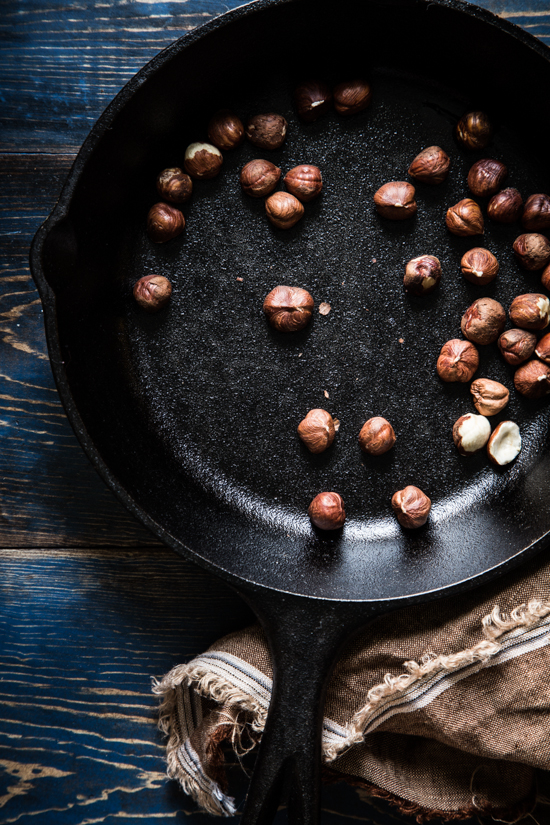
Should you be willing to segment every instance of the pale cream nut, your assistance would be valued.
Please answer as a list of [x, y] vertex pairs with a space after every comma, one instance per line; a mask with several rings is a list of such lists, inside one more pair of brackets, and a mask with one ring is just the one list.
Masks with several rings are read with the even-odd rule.
[[512, 462], [520, 452], [522, 444], [521, 437], [518, 425], [511, 421], [503, 421], [496, 427], [487, 444], [487, 452], [490, 460], [496, 465], [503, 466]]
[[472, 455], [485, 447], [491, 435], [491, 426], [486, 416], [469, 413], [457, 419], [453, 427], [453, 440], [459, 452], [463, 455]]

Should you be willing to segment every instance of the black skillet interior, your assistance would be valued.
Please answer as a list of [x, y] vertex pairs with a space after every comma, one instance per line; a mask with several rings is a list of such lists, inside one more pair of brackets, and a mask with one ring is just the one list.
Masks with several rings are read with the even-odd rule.
[[[54, 371], [69, 415], [90, 457], [124, 502], [177, 550], [192, 554], [217, 572], [281, 590], [332, 599], [390, 600], [438, 590], [479, 576], [543, 544], [550, 529], [550, 450], [547, 401], [528, 401], [513, 391], [512, 372], [494, 346], [482, 348], [479, 375], [502, 381], [512, 390], [509, 407], [490, 423], [511, 418], [520, 425], [524, 446], [517, 462], [501, 471], [490, 466], [484, 454], [466, 460], [457, 454], [450, 435], [454, 420], [473, 409], [468, 385], [442, 384], [434, 370], [441, 344], [460, 335], [460, 317], [474, 299], [488, 294], [508, 307], [515, 294], [542, 291], [539, 274], [524, 273], [514, 261], [510, 246], [522, 228], [487, 222], [484, 238], [458, 239], [445, 230], [445, 208], [469, 195], [465, 181], [470, 164], [484, 155], [506, 162], [509, 182], [526, 195], [550, 190], [548, 143], [550, 108], [541, 105], [541, 88], [550, 88], [550, 64], [546, 49], [502, 20], [460, 2], [294, 0], [276, 3], [260, 1], [214, 21], [161, 54], [116, 99], [85, 144], [56, 211], [34, 246], [33, 267], [45, 304]], [[279, 111], [290, 123], [284, 148], [267, 154], [248, 143], [224, 156], [223, 173], [213, 181], [196, 183], [193, 198], [183, 209], [188, 224], [182, 237], [164, 245], [153, 244], [144, 233], [146, 212], [157, 200], [154, 179], [162, 168], [181, 165], [186, 144], [205, 139], [208, 117], [220, 107], [232, 108], [244, 119], [258, 112]], [[277, 230], [266, 221], [263, 202], [242, 195], [237, 177], [245, 161], [265, 155], [285, 172], [299, 163], [316, 163], [323, 172], [324, 191], [293, 230]], [[417, 185], [417, 218], [394, 223], [377, 217], [371, 197], [382, 183], [407, 178], [407, 168], [419, 149], [439, 143], [452, 157], [451, 177], [442, 186]], [[348, 119], [332, 113], [309, 125], [301, 124], [292, 107], [292, 89], [303, 77], [321, 77], [331, 83], [358, 75], [371, 79], [374, 99], [368, 111]], [[300, 334], [278, 335], [267, 326], [261, 309], [265, 294], [280, 283], [302, 286], [333, 309]], [[313, 407], [324, 407], [342, 422], [334, 446], [320, 456], [309, 455], [296, 436], [297, 423]], [[390, 511], [391, 494], [409, 483], [419, 485], [434, 501], [429, 524], [417, 531], [402, 531]], [[405, 262], [423, 252], [438, 256], [444, 272], [440, 290], [425, 299], [407, 298], [401, 285]], [[453, 142], [453, 125], [464, 110], [487, 110], [497, 127], [493, 142], [485, 152], [466, 153]], [[311, 498], [324, 489], [342, 494], [348, 518], [339, 534], [323, 534], [312, 529], [306, 511]], [[132, 302], [131, 289], [138, 277], [156, 271], [173, 282], [172, 304], [155, 317], [144, 314]], [[485, 288], [471, 286], [460, 276], [459, 263], [464, 250], [481, 244], [497, 254], [501, 267], [497, 281]], [[388, 455], [372, 459], [360, 453], [356, 438], [363, 421], [381, 414], [393, 423], [398, 442]]]

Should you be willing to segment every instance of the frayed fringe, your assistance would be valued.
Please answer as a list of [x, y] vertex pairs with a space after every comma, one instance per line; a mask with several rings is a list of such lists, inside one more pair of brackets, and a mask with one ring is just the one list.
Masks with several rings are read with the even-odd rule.
[[529, 627], [536, 624], [540, 619], [545, 617], [550, 614], [550, 602], [534, 599], [525, 604], [523, 604], [512, 610], [509, 616], [502, 614], [497, 606], [494, 607], [492, 612], [482, 620], [483, 633], [485, 637], [492, 640], [511, 630], [521, 627]]

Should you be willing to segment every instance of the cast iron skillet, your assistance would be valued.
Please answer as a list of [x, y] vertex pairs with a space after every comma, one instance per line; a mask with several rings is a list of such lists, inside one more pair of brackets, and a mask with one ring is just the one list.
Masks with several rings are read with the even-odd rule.
[[[93, 465], [126, 506], [168, 545], [226, 579], [253, 605], [268, 632], [275, 665], [274, 699], [245, 814], [250, 823], [272, 815], [284, 777], [290, 780], [294, 820], [312, 822], [316, 817], [319, 734], [324, 684], [339, 645], [366, 619], [405, 604], [464, 590], [501, 573], [548, 544], [550, 471], [547, 403], [524, 400], [512, 389], [510, 405], [495, 421], [513, 419], [520, 425], [524, 448], [514, 465], [495, 471], [483, 454], [466, 460], [457, 455], [451, 436], [452, 422], [473, 408], [467, 386], [440, 383], [433, 368], [444, 341], [460, 335], [460, 316], [474, 298], [489, 294], [508, 306], [515, 294], [541, 291], [539, 274], [524, 274], [513, 260], [511, 244], [522, 228], [488, 223], [483, 240], [451, 237], [444, 227], [445, 208], [469, 194], [464, 179], [472, 162], [486, 155], [506, 161], [510, 183], [525, 195], [550, 191], [547, 137], [550, 131], [550, 108], [540, 105], [541, 90], [550, 86], [549, 52], [538, 41], [487, 12], [457, 1], [369, 0], [260, 0], [213, 20], [158, 55], [116, 96], [83, 145], [55, 210], [34, 239], [30, 262], [43, 302], [52, 367], [67, 414]], [[220, 107], [231, 107], [243, 117], [274, 110], [287, 116], [290, 134], [282, 150], [267, 155], [285, 172], [298, 163], [318, 163], [324, 176], [324, 192], [292, 231], [275, 230], [266, 220], [262, 203], [241, 195], [237, 174], [247, 160], [267, 154], [248, 144], [226, 155], [221, 177], [196, 185], [183, 237], [162, 246], [151, 243], [145, 233], [145, 215], [157, 198], [153, 183], [160, 169], [181, 164], [187, 143], [205, 138], [207, 118]], [[422, 147], [441, 144], [452, 157], [452, 172], [445, 185], [417, 187], [419, 207], [416, 219], [392, 223], [375, 215], [371, 196], [383, 182], [407, 178], [408, 164]], [[366, 113], [345, 119], [333, 113], [307, 126], [292, 111], [292, 89], [303, 77], [322, 77], [331, 83], [358, 75], [371, 78], [374, 102]], [[279, 283], [303, 286], [333, 309], [300, 334], [277, 334], [267, 326], [261, 310], [264, 296]], [[311, 407], [324, 407], [342, 422], [335, 445], [323, 455], [312, 457], [296, 438], [296, 425]], [[391, 493], [407, 484], [418, 484], [434, 501], [428, 525], [417, 531], [401, 530], [390, 511]], [[439, 256], [444, 274], [440, 290], [425, 299], [408, 298], [401, 287], [405, 261], [424, 252]], [[492, 145], [484, 152], [467, 154], [453, 142], [453, 125], [468, 108], [487, 110], [497, 127]], [[329, 535], [313, 530], [305, 513], [310, 500], [321, 490], [335, 490], [344, 496], [348, 518], [343, 531]], [[170, 306], [156, 316], [144, 315], [132, 302], [131, 287], [138, 278], [153, 271], [167, 274], [175, 287]], [[466, 283], [458, 271], [463, 251], [478, 244], [493, 250], [502, 265], [497, 281], [482, 289]], [[371, 415], [383, 415], [393, 423], [398, 439], [394, 450], [379, 459], [363, 457], [356, 443], [360, 426]], [[483, 348], [479, 373], [512, 386], [512, 372], [493, 346]]]

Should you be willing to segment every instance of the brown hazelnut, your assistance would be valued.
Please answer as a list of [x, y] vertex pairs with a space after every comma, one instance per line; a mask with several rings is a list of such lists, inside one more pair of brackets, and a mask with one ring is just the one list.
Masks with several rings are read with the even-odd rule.
[[458, 339], [451, 339], [444, 344], [440, 352], [436, 367], [439, 377], [446, 382], [458, 382], [465, 383], [470, 381], [475, 373], [479, 365], [479, 355], [477, 349], [471, 342]]
[[450, 232], [458, 236], [467, 236], [483, 234], [484, 228], [484, 223], [481, 211], [477, 203], [471, 199], [467, 198], [462, 200], [447, 210], [446, 217], [446, 225]]
[[536, 346], [535, 353], [539, 359], [546, 364], [550, 364], [550, 333], [548, 333], [544, 336], [543, 336]]
[[229, 150], [238, 146], [243, 142], [245, 134], [242, 122], [238, 116], [229, 110], [223, 109], [215, 114], [208, 123], [207, 131], [208, 137], [212, 144], [221, 150]]
[[360, 112], [367, 108], [371, 101], [372, 93], [370, 85], [363, 79], [356, 79], [349, 81], [341, 82], [334, 87], [333, 94], [334, 105], [337, 112], [344, 115], [352, 115]]
[[281, 170], [271, 162], [263, 159], [254, 159], [245, 165], [241, 171], [240, 176], [241, 187], [245, 193], [252, 197], [259, 198], [270, 194], [278, 183], [281, 174]]
[[482, 159], [473, 164], [469, 171], [467, 179], [468, 186], [473, 194], [480, 197], [488, 197], [493, 195], [498, 192], [508, 173], [507, 167], [501, 162], [491, 159]]
[[183, 172], [180, 168], [175, 167], [163, 170], [157, 178], [156, 185], [158, 192], [163, 199], [171, 203], [182, 203], [187, 201], [191, 197], [192, 191], [192, 181], [189, 175]]
[[426, 295], [434, 291], [437, 287], [441, 279], [441, 266], [439, 261], [435, 256], [429, 255], [423, 255], [409, 261], [406, 266], [404, 278], [404, 287], [406, 292], [418, 296]]
[[304, 164], [295, 167], [288, 172], [284, 178], [284, 182], [289, 192], [303, 202], [307, 202], [315, 198], [320, 194], [322, 187], [322, 178], [320, 170], [317, 166]]
[[413, 160], [408, 170], [409, 175], [422, 183], [433, 184], [438, 184], [444, 181], [448, 175], [450, 164], [450, 159], [446, 152], [439, 146], [430, 146], [421, 151]]
[[529, 232], [539, 232], [550, 227], [550, 197], [545, 194], [535, 194], [526, 199], [522, 219], [522, 223], [525, 229]]
[[359, 444], [362, 450], [371, 455], [379, 455], [383, 454], [392, 448], [396, 440], [395, 434], [392, 426], [387, 420], [382, 417], [377, 416], [366, 421], [359, 434]]
[[312, 501], [308, 509], [308, 514], [313, 524], [317, 527], [323, 530], [335, 530], [341, 528], [345, 521], [346, 516], [342, 497], [338, 494], [334, 492], [324, 492], [317, 495]]
[[497, 414], [508, 404], [509, 398], [509, 391], [503, 384], [490, 379], [483, 378], [474, 380], [470, 386], [470, 392], [472, 393], [474, 405], [479, 413], [484, 416], [491, 416]]
[[506, 188], [492, 197], [487, 206], [487, 214], [490, 219], [494, 221], [506, 224], [516, 222], [519, 218], [522, 212], [523, 202], [521, 195], [517, 189], [513, 188]]
[[544, 269], [541, 275], [541, 283], [546, 289], [550, 291], [550, 263]]
[[287, 131], [287, 120], [282, 116], [275, 113], [268, 113], [254, 116], [248, 122], [246, 128], [246, 134], [251, 143], [260, 148], [270, 150], [275, 150], [281, 147], [285, 139]]
[[520, 452], [522, 444], [519, 428], [513, 421], [504, 421], [499, 424], [493, 432], [487, 444], [487, 453], [491, 462], [499, 466], [503, 466], [512, 462]]
[[263, 310], [271, 326], [281, 332], [293, 332], [303, 329], [311, 319], [314, 306], [314, 301], [309, 292], [302, 288], [280, 285], [273, 289], [266, 297], [263, 304]]
[[519, 393], [529, 398], [536, 399], [540, 398], [550, 393], [550, 366], [538, 360], [531, 360], [519, 367], [514, 374], [514, 385]]
[[528, 293], [516, 297], [511, 304], [509, 312], [511, 321], [518, 327], [522, 329], [533, 330], [537, 330], [544, 329], [550, 322], [550, 302], [549, 298], [541, 294], [533, 293]]
[[417, 209], [417, 204], [415, 198], [415, 188], [407, 182], [402, 181], [388, 182], [378, 189], [374, 196], [374, 200], [377, 211], [382, 217], [394, 220], [400, 220], [415, 216]]
[[294, 92], [294, 103], [298, 115], [304, 122], [312, 122], [322, 115], [326, 114], [330, 108], [332, 100], [332, 93], [328, 85], [320, 81], [312, 80], [302, 82], [297, 86]]
[[492, 136], [492, 127], [488, 117], [484, 112], [474, 111], [465, 114], [458, 122], [456, 128], [455, 133], [458, 143], [464, 148], [470, 150], [476, 150], [484, 148], [489, 144]]
[[223, 161], [223, 156], [217, 147], [208, 143], [195, 142], [189, 145], [185, 151], [184, 160], [184, 167], [191, 177], [197, 179], [210, 179], [216, 177], [220, 172]]
[[461, 330], [466, 338], [476, 344], [485, 345], [495, 342], [503, 330], [506, 322], [506, 312], [500, 303], [491, 298], [483, 297], [475, 301], [465, 312], [461, 321]]
[[474, 454], [485, 447], [489, 439], [491, 432], [491, 427], [487, 419], [484, 415], [477, 415], [472, 413], [468, 413], [457, 420], [453, 426], [452, 435], [454, 443], [460, 454], [465, 456]]
[[503, 333], [498, 340], [498, 346], [505, 360], [512, 365], [517, 365], [527, 360], [533, 354], [536, 344], [537, 339], [535, 334], [526, 330], [513, 328]]
[[136, 283], [133, 288], [133, 295], [138, 305], [146, 311], [152, 313], [156, 312], [164, 307], [169, 301], [172, 291], [172, 286], [169, 280], [164, 276], [152, 274], [141, 278]]
[[520, 265], [525, 269], [531, 271], [542, 269], [550, 262], [550, 243], [546, 237], [537, 233], [521, 234], [514, 242], [513, 249], [516, 257]]
[[431, 501], [427, 495], [417, 487], [413, 485], [409, 485], [394, 494], [391, 501], [392, 506], [396, 514], [398, 520], [402, 527], [412, 529], [420, 527], [427, 521], [431, 506]]
[[322, 409], [311, 409], [300, 423], [297, 429], [300, 438], [311, 453], [317, 454], [323, 452], [333, 443], [335, 436], [335, 424], [331, 414]]
[[497, 260], [493, 254], [484, 248], [473, 248], [464, 254], [461, 260], [461, 271], [466, 280], [477, 285], [484, 285], [491, 282], [496, 276], [499, 270], [499, 265]]
[[178, 236], [183, 230], [185, 226], [185, 220], [181, 211], [170, 205], [163, 203], [156, 203], [149, 211], [147, 217], [147, 234], [151, 240], [157, 243], [161, 243], [166, 242]]
[[277, 227], [282, 229], [286, 229], [290, 228], [296, 224], [304, 214], [304, 208], [302, 204], [294, 195], [284, 192], [279, 191], [268, 197], [265, 203], [266, 214], [269, 220]]

